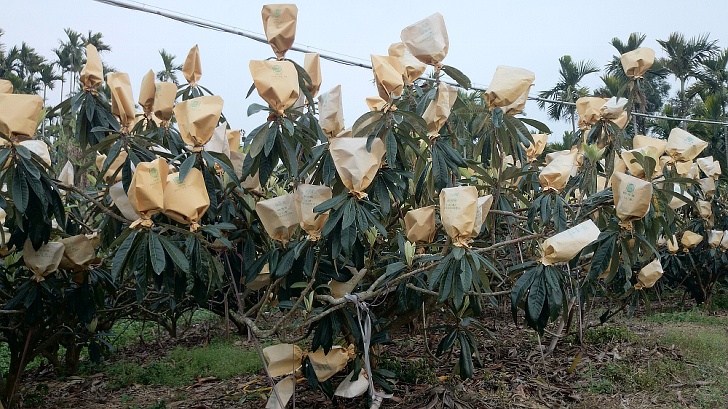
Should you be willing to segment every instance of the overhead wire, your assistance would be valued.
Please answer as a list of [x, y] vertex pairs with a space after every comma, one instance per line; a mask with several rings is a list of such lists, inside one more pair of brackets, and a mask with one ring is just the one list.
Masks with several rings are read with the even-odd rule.
[[[194, 26], [241, 36], [261, 43], [268, 44], [268, 40], [264, 35], [247, 30], [213, 21], [196, 17], [186, 14], [135, 1], [109, 0], [92, 0], [96, 2], [112, 6], [156, 15]], [[353, 60], [367, 61], [360, 58], [310, 46], [304, 47], [294, 46], [289, 50], [305, 53], [315, 50], [323, 51], [318, 53], [320, 58], [338, 64], [363, 68], [372, 69], [371, 65], [365, 62], [358, 62]], [[719, 125], [728, 127], [728, 122], [724, 122], [689, 118], [680, 118], [632, 111], [633, 115], [642, 117], [675, 121]], [[529, 95], [527, 99], [548, 103], [575, 106], [574, 102], [549, 99]], [[468, 89], [485, 92], [486, 88], [472, 86]], [[449, 84], [460, 87], [458, 83], [443, 81]], [[431, 78], [421, 77], [421, 79], [432, 80]]]

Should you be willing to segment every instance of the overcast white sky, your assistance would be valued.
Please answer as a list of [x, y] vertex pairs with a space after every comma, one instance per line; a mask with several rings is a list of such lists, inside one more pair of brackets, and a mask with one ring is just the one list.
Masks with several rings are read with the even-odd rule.
[[[444, 63], [460, 69], [478, 86], [486, 88], [498, 64], [522, 67], [535, 72], [536, 80], [531, 94], [554, 86], [558, 76], [558, 57], [569, 53], [575, 60], [592, 59], [602, 68], [615, 52], [609, 43], [614, 36], [625, 40], [632, 31], [648, 34], [645, 46], [655, 48], [658, 57], [664, 54], [655, 40], [665, 38], [673, 31], [680, 31], [688, 37], [707, 32], [724, 48], [728, 43], [728, 26], [725, 22], [726, 3], [720, 0], [687, 2], [670, 0], [643, 2], [614, 0], [609, 2], [528, 0], [519, 2], [439, 1], [424, 0], [419, 2], [306, 0], [296, 2], [299, 10], [296, 45], [328, 53], [338, 53], [368, 63], [370, 54], [386, 54], [389, 44], [399, 41], [400, 29], [435, 12], [443, 13], [450, 37], [450, 51]], [[106, 63], [130, 75], [136, 99], [142, 76], [150, 69], [157, 71], [163, 67], [157, 50], [164, 48], [176, 56], [181, 64], [191, 46], [199, 43], [203, 72], [200, 83], [225, 99], [224, 111], [232, 127], [250, 131], [265, 120], [263, 112], [247, 118], [247, 105], [261, 101], [255, 92], [247, 101], [244, 97], [252, 82], [248, 67], [250, 59], [265, 59], [274, 55], [269, 46], [238, 36], [191, 26], [159, 16], [117, 8], [90, 0], [23, 0], [4, 2], [0, 22], [5, 34], [0, 40], [9, 47], [25, 41], [51, 60], [54, 56], [52, 50], [65, 35], [63, 29], [68, 27], [81, 32], [102, 32], [112, 51], [101, 56]], [[265, 1], [183, 0], [145, 0], [146, 4], [262, 34], [261, 9]], [[323, 92], [341, 83], [344, 102], [344, 117], [348, 127], [367, 110], [364, 98], [376, 94], [370, 70], [339, 65], [322, 60]], [[534, 102], [529, 100], [526, 110], [527, 116], [547, 121]], [[550, 140], [558, 140], [568, 124], [547, 122], [555, 133]], [[601, 84], [598, 75], [592, 73], [584, 84], [593, 89]], [[303, 64], [303, 54], [290, 51], [287, 56]], [[58, 98], [59, 88], [52, 94]]]

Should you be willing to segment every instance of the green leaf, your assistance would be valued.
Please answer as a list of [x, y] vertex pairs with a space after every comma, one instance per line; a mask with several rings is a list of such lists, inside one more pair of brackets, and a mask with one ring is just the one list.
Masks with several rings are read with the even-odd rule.
[[542, 270], [540, 274], [534, 280], [529, 289], [529, 293], [527, 297], [527, 314], [531, 321], [537, 322], [547, 298], [547, 289], [544, 277], [544, 271]]
[[180, 183], [183, 182], [189, 172], [194, 166], [198, 157], [197, 153], [193, 153], [185, 159], [185, 160], [181, 165], [179, 169], [179, 177]]
[[517, 309], [520, 301], [526, 293], [535, 279], [537, 278], [542, 271], [544, 267], [542, 264], [538, 264], [537, 266], [529, 270], [520, 277], [513, 286], [511, 290], [511, 306], [514, 322], [517, 323]]
[[148, 247], [150, 259], [154, 272], [159, 275], [163, 272], [166, 266], [166, 259], [164, 249], [159, 239], [157, 234], [150, 232], [148, 235]]
[[470, 79], [463, 73], [459, 70], [451, 66], [443, 65], [441, 70], [444, 72], [454, 80], [462, 87], [467, 89], [471, 88], [472, 84]]
[[247, 116], [250, 116], [259, 112], [263, 110], [268, 110], [268, 107], [257, 103], [253, 103], [248, 107], [247, 112]]
[[599, 246], [594, 253], [587, 278], [589, 280], [593, 280], [606, 271], [609, 266], [614, 250], [617, 237], [617, 233], [605, 233], [600, 234], [604, 237], [600, 237]]
[[122, 274], [129, 259], [130, 253], [138, 233], [137, 231], [132, 231], [126, 238], [115, 252], [112, 261], [111, 275], [115, 282], [123, 279]]
[[186, 273], [190, 273], [189, 262], [185, 256], [185, 254], [171, 242], [163, 236], [157, 236], [164, 249], [171, 259], [177, 268]]
[[517, 119], [532, 127], [537, 129], [539, 131], [546, 134], [550, 134], [552, 133], [548, 126], [541, 122], [530, 118], [521, 117]]
[[459, 358], [460, 374], [461, 378], [466, 379], [473, 377], [473, 368], [472, 353], [470, 345], [466, 338], [465, 334], [459, 332], [458, 337], [461, 349], [460, 357]]
[[13, 173], [13, 178], [11, 190], [13, 201], [16, 207], [21, 214], [24, 214], [28, 206], [29, 198], [30, 195], [29, 188], [26, 181], [24, 172], [22, 172], [20, 167], [16, 167]]
[[352, 128], [354, 132], [353, 137], [368, 136], [368, 134], [362, 136], [364, 129], [370, 129], [369, 125], [368, 127], [362, 128], [363, 124], [368, 122], [370, 125], [375, 123], [379, 121], [384, 114], [380, 111], [371, 111], [364, 114], [356, 120]]

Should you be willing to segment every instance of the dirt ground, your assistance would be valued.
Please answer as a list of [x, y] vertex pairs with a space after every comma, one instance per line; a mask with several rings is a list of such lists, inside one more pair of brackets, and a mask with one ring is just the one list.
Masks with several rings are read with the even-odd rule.
[[[478, 342], [483, 365], [476, 364], [474, 378], [463, 381], [452, 373], [458, 352], [437, 359], [428, 357], [443, 335], [430, 330], [426, 340], [421, 325], [414, 325], [392, 335], [393, 343], [379, 352], [395, 359], [396, 368], [388, 368], [407, 377], [395, 385], [394, 397], [384, 402], [382, 408], [667, 408], [693, 407], [691, 397], [701, 385], [716, 382], [709, 379], [692, 384], [682, 384], [677, 373], [665, 372], [674, 379], [657, 380], [655, 384], [641, 385], [638, 378], [616, 378], [605, 371], [627, 365], [632, 368], [645, 368], [648, 374], [654, 362], [675, 363], [675, 368], [694, 365], [676, 346], [660, 343], [660, 336], [667, 326], [638, 318], [615, 317], [616, 322], [592, 331], [591, 342], [581, 346], [572, 335], [560, 339], [553, 353], [546, 353], [552, 338], [548, 333], [540, 342], [534, 331], [514, 325], [508, 310], [493, 311], [481, 321], [495, 336], [482, 336]], [[114, 390], [109, 387], [109, 376], [103, 372], [57, 379], [52, 369], [43, 367], [28, 373], [21, 393], [23, 407], [72, 408], [76, 409], [97, 408], [150, 409], [157, 408], [264, 408], [270, 382], [263, 374], [221, 380], [214, 378], [198, 380], [180, 388], [139, 385]], [[130, 347], [118, 352], [114, 358], [144, 363], [177, 345], [204, 345], [210, 335], [189, 330], [181, 339], [160, 341]], [[296, 408], [367, 408], [365, 399], [328, 399], [322, 392], [312, 392], [305, 382], [299, 382], [296, 391]], [[614, 388], [610, 382], [633, 382], [641, 386], [625, 385]], [[345, 374], [334, 378], [335, 386]]]

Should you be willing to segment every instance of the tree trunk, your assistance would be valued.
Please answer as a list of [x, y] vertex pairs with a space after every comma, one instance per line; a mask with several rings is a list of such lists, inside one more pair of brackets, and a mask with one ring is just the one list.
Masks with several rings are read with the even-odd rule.
[[682, 124], [682, 128], [683, 130], [687, 130], [687, 123], [684, 119], [686, 118], [686, 112], [685, 89], [685, 79], [681, 77], [680, 82], [680, 115], [683, 119]]

